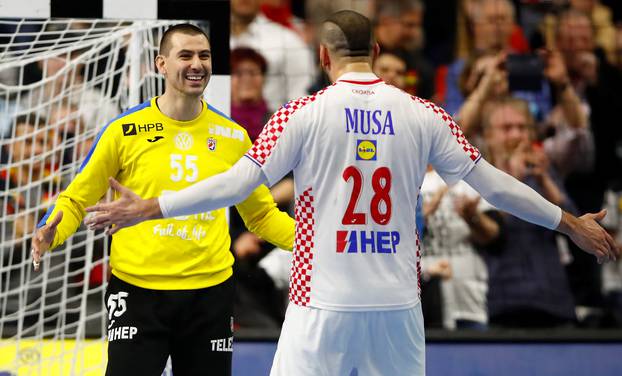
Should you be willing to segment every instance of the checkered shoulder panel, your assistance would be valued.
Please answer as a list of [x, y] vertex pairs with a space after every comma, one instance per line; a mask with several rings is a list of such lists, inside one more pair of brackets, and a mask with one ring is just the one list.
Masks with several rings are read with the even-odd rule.
[[294, 248], [294, 254], [291, 271], [289, 298], [291, 302], [300, 306], [308, 306], [310, 298], [311, 282], [313, 263], [312, 265], [314, 245], [314, 211], [312, 190], [310, 187], [296, 199], [295, 206], [295, 212], [296, 230]]
[[251, 148], [245, 155], [255, 161], [258, 165], [262, 166], [270, 155], [273, 149], [291, 117], [296, 111], [310, 103], [312, 103], [330, 87], [335, 85], [334, 84], [319, 91], [312, 95], [303, 97], [290, 101], [273, 114], [266, 124]]
[[452, 134], [456, 139], [470, 159], [476, 161], [481, 157], [480, 151], [469, 143], [458, 124], [456, 124], [452, 118], [445, 110], [433, 103], [415, 96], [410, 96], [414, 101], [423, 104], [428, 109], [432, 110], [450, 128]]

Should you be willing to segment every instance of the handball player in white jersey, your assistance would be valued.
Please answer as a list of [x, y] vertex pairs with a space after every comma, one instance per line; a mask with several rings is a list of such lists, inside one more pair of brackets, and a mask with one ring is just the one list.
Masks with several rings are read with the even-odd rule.
[[567, 234], [581, 247], [602, 262], [614, 259], [620, 254], [612, 239], [597, 223], [606, 213], [589, 214], [576, 218], [547, 201], [525, 185], [488, 164], [477, 149], [469, 144], [456, 123], [439, 107], [386, 84], [372, 73], [371, 63], [378, 52], [369, 19], [353, 11], [339, 11], [322, 24], [320, 35], [320, 59], [322, 66], [334, 83], [313, 95], [290, 101], [274, 114], [247, 155], [228, 171], [173, 194], [142, 201], [129, 190], [122, 190], [120, 200], [88, 209], [99, 212], [89, 223], [95, 229], [115, 224], [111, 231], [149, 219], [185, 215], [231, 205], [243, 199], [261, 183], [275, 184], [290, 171], [294, 171], [296, 199], [296, 236], [290, 282], [290, 301], [272, 368], [271, 375], [362, 375], [423, 375], [425, 371], [424, 334], [420, 298], [420, 244], [415, 222], [415, 209], [428, 162], [449, 185], [463, 179], [494, 206], [526, 220]]

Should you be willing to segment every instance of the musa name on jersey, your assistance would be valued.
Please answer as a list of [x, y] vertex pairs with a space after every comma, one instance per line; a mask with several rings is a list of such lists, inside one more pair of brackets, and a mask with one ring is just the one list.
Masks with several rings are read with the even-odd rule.
[[429, 162], [449, 184], [462, 179], [473, 167], [481, 154], [467, 142], [460, 129], [443, 110], [431, 103], [409, 95], [392, 86], [386, 84], [371, 73], [347, 73], [334, 84], [310, 96], [289, 102], [274, 114], [246, 156], [261, 167], [270, 184], [274, 184], [289, 170], [294, 170], [296, 199], [296, 235], [290, 283], [290, 300], [298, 305], [335, 310], [373, 310], [402, 309], [415, 306], [419, 300], [420, 248], [415, 219], [417, 198]]
[[[63, 210], [64, 216], [51, 247], [59, 245], [77, 229], [85, 214], [84, 209], [100, 200], [108, 189], [108, 177], [113, 176], [122, 184], [144, 198], [156, 197], [167, 192], [178, 191], [198, 181], [227, 170], [250, 148], [251, 142], [243, 128], [204, 102], [201, 113], [196, 119], [189, 121], [174, 120], [161, 113], [154, 98], [120, 115], [100, 132], [74, 180], [60, 196], [55, 205], [46, 215], [40, 225], [54, 217], [57, 211]], [[110, 263], [113, 274], [124, 281], [140, 287], [159, 290], [194, 289], [212, 286], [221, 283], [232, 275], [233, 256], [229, 250], [230, 238], [224, 209], [196, 215], [148, 221], [121, 230], [113, 235]], [[237, 207], [248, 228], [269, 241], [285, 248], [292, 248], [294, 225], [290, 217], [278, 210], [267, 188], [261, 185]]]

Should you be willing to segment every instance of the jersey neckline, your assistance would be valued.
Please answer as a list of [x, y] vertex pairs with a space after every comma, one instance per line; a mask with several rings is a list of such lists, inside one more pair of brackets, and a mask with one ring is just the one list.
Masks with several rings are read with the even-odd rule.
[[336, 82], [342, 82], [351, 84], [362, 85], [372, 85], [384, 82], [372, 72], [347, 72], [342, 75], [338, 78]]
[[377, 80], [369, 81], [364, 81], [346, 80], [338, 80], [338, 82], [342, 82], [354, 84], [363, 85], [370, 85], [380, 83], [384, 81], [381, 79], [375, 79]]
[[207, 114], [208, 106], [206, 102], [201, 98], [202, 107], [201, 111], [196, 118], [190, 120], [184, 121], [174, 119], [166, 115], [162, 112], [157, 104], [157, 99], [161, 96], [156, 96], [151, 99], [151, 107], [153, 107], [155, 111], [157, 111], [168, 123], [179, 126], [187, 126], [192, 125]]

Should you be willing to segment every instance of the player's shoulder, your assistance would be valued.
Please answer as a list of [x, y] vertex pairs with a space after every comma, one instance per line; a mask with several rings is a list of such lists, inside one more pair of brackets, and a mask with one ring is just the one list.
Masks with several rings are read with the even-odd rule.
[[[206, 104], [207, 112], [206, 116], [200, 118], [205, 121], [207, 128], [206, 130], [210, 140], [214, 139], [214, 142], [225, 142], [227, 148], [219, 148], [219, 152], [231, 153], [234, 155], [241, 155], [247, 150], [251, 143], [247, 130], [241, 125], [224, 113], [210, 104]], [[205, 126], [202, 122], [201, 127]]]
[[[151, 99], [132, 107], [110, 120], [100, 131], [100, 135], [109, 134], [130, 135], [136, 132], [136, 124], [144, 120], [145, 112], [149, 111], [152, 105], [152, 101]], [[120, 130], [122, 132], [116, 132], [116, 130]]]
[[152, 100], [150, 99], [138, 105], [132, 107], [117, 116], [110, 121], [109, 124], [118, 123], [122, 123], [125, 121], [133, 120], [142, 115], [144, 115], [145, 111], [148, 111], [152, 105]]
[[207, 116], [210, 128], [209, 130], [210, 134], [222, 135], [229, 136], [229, 138], [240, 139], [238, 140], [243, 141], [249, 137], [245, 128], [223, 112], [210, 104], [207, 104], [207, 109], [208, 113]]
[[332, 84], [317, 91], [311, 94], [307, 95], [291, 100], [282, 106], [277, 112], [281, 111], [285, 112], [292, 113], [306, 107], [311, 109], [313, 106], [319, 99], [326, 98], [325, 94], [328, 92], [334, 92], [334, 90], [330, 90], [336, 85]]
[[418, 109], [422, 111], [430, 113], [434, 113], [441, 116], [449, 118], [449, 116], [445, 110], [441, 107], [430, 100], [424, 99], [414, 95], [407, 94], [414, 105]]

